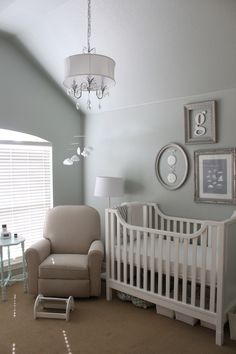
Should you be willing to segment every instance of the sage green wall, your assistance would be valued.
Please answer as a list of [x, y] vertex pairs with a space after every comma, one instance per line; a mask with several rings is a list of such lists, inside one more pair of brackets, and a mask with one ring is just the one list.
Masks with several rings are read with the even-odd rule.
[[[125, 196], [120, 199], [113, 199], [113, 204], [125, 201], [151, 201], [158, 202], [164, 212], [170, 215], [209, 219], [223, 219], [230, 216], [236, 206], [201, 204], [194, 202], [194, 171], [193, 154], [194, 150], [232, 147], [236, 147], [236, 89], [230, 89], [196, 96], [170, 100], [124, 109], [92, 115], [86, 118], [85, 130], [90, 144], [94, 147], [94, 151], [85, 164], [85, 202], [97, 208], [104, 219], [104, 209], [107, 205], [107, 201], [93, 196], [95, 179], [96, 175], [121, 176], [125, 178]], [[204, 100], [217, 100], [217, 144], [184, 145], [184, 122], [183, 105], [189, 103]], [[187, 153], [189, 161], [189, 173], [185, 184], [177, 190], [171, 191], [164, 188], [157, 180], [154, 167], [156, 155], [162, 147], [171, 142], [179, 143]]]
[[83, 190], [82, 185], [83, 181], [82, 166], [70, 168], [63, 166], [62, 162], [65, 157], [68, 143], [72, 141], [73, 136], [82, 131], [82, 119], [72, 103], [68, 99], [40, 68], [28, 55], [12, 37], [2, 34], [0, 39], [0, 128], [13, 130], [35, 135], [52, 142], [53, 152], [53, 179], [54, 205], [65, 204], [80, 204], [83, 200]]

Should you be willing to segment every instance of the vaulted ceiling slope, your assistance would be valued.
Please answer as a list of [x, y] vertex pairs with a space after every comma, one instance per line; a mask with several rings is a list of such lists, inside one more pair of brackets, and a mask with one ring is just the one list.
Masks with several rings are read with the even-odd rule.
[[[116, 86], [111, 91], [111, 97], [104, 99], [103, 110], [111, 110], [168, 99], [236, 87], [236, 0], [231, 0], [92, 0], [92, 46], [96, 47], [98, 54], [104, 54], [116, 59]], [[86, 44], [87, 24], [87, 0], [0, 0], [0, 29], [12, 33], [17, 37], [57, 83], [62, 86], [64, 71], [64, 58], [73, 54], [80, 53]]]

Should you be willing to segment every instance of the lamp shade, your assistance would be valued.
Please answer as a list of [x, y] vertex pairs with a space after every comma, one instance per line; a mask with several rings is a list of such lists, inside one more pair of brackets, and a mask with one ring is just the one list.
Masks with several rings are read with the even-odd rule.
[[[82, 54], [78, 54], [70, 56], [65, 59], [65, 73], [64, 86], [70, 89], [74, 80], [75, 80], [78, 86], [86, 82], [88, 76], [92, 76], [94, 85], [96, 83], [94, 90], [98, 89], [105, 86], [109, 88], [115, 84], [114, 76], [115, 64], [114, 60], [111, 58], [103, 55], [86, 53]], [[82, 86], [82, 90], [88, 90]]]
[[124, 192], [124, 182], [123, 178], [117, 177], [113, 177], [98, 176], [96, 179], [94, 195], [100, 197], [119, 197], [123, 196]]

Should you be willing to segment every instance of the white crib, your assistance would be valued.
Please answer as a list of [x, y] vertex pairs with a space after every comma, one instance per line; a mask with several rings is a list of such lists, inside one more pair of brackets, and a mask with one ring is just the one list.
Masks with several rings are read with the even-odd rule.
[[[142, 226], [136, 226], [124, 220], [120, 208], [106, 209], [106, 274], [107, 300], [111, 300], [113, 289], [135, 296], [161, 306], [205, 322], [216, 327], [216, 344], [223, 345], [224, 325], [227, 320], [227, 314], [236, 304], [236, 213], [229, 219], [221, 222], [179, 218], [166, 216], [162, 213], [156, 204], [152, 203], [141, 204], [142, 212]], [[129, 213], [129, 204], [127, 206]]]

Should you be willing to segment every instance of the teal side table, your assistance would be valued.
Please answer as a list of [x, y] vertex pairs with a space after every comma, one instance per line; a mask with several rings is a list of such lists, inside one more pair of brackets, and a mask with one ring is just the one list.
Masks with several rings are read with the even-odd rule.
[[[0, 236], [0, 255], [1, 277], [1, 283], [0, 281], [2, 300], [5, 301], [6, 299], [6, 286], [12, 282], [21, 281], [23, 281], [24, 291], [25, 292], [27, 291], [26, 276], [25, 261], [24, 248], [25, 238], [19, 236], [16, 238], [12, 237], [7, 239], [2, 239]], [[22, 274], [21, 278], [12, 276], [12, 267], [10, 255], [10, 248], [19, 244], [21, 245], [22, 255]], [[7, 262], [8, 262], [7, 271], [7, 275], [8, 276], [4, 277], [4, 273], [3, 252], [3, 248], [7, 246], [7, 253], [8, 257]]]

